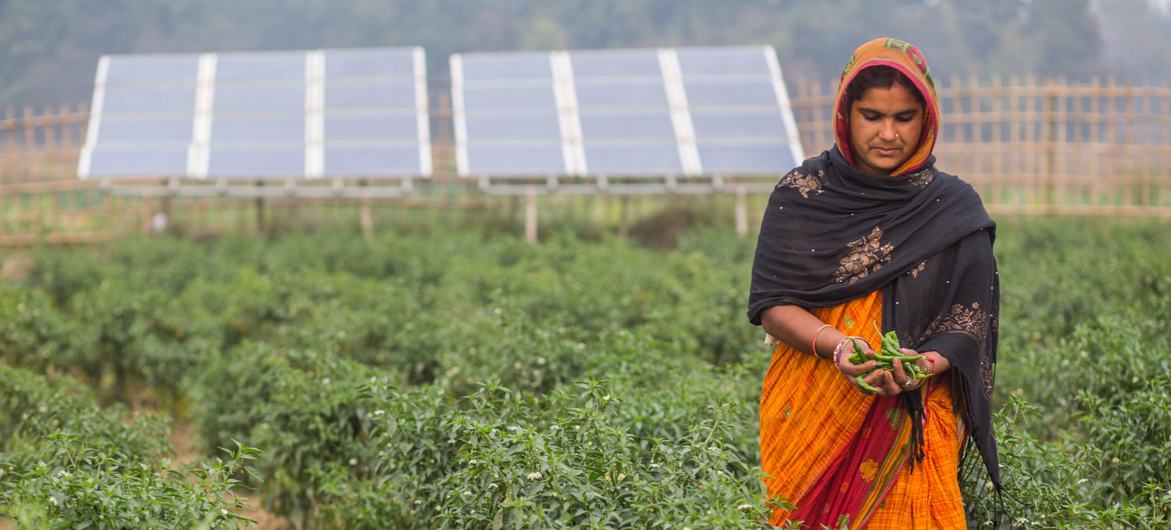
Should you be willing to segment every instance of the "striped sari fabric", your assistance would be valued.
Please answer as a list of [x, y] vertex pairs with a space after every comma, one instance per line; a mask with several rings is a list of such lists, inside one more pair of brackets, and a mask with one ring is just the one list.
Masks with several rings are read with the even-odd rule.
[[[768, 496], [796, 506], [793, 510], [778, 508], [772, 513], [771, 523], [779, 526], [801, 520], [807, 529], [818, 530], [823, 525], [837, 529], [965, 529], [966, 523], [958, 481], [958, 458], [963, 431], [953, 407], [946, 374], [921, 390], [925, 395], [925, 460], [910, 470], [908, 462], [909, 420], [897, 397], [865, 396], [839, 374], [833, 363], [781, 344], [775, 350], [762, 388], [760, 446]], [[813, 310], [814, 315], [849, 335], [863, 336], [875, 347], [880, 343], [874, 324], [882, 325], [882, 291], [877, 291], [838, 306]]]

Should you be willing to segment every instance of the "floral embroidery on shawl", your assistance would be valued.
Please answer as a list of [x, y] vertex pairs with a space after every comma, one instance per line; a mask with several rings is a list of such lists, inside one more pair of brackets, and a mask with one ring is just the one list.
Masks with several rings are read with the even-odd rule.
[[933, 168], [926, 168], [907, 175], [907, 182], [920, 188], [925, 188], [933, 181], [935, 176]]
[[908, 273], [914, 278], [917, 278], [920, 273], [925, 270], [927, 263], [926, 259], [925, 261], [920, 262], [918, 266], [917, 266]]
[[961, 304], [955, 304], [932, 323], [924, 333], [925, 337], [943, 333], [958, 333], [971, 337], [978, 345], [983, 390], [986, 396], [990, 398], [992, 392], [994, 369], [994, 364], [987, 351], [988, 339], [988, 334], [991, 328], [997, 325], [977, 301], [966, 307]]
[[799, 169], [795, 169], [787, 174], [778, 182], [777, 187], [788, 187], [796, 189], [801, 193], [802, 197], [808, 199], [810, 194], [819, 195], [824, 191], [823, 187], [825, 170], [819, 169], [810, 174], [804, 174]]
[[840, 265], [835, 274], [835, 278], [838, 283], [853, 283], [880, 269], [882, 265], [889, 262], [894, 248], [893, 244], [880, 242], [883, 235], [882, 230], [876, 226], [869, 234], [849, 243], [850, 252], [840, 261]]

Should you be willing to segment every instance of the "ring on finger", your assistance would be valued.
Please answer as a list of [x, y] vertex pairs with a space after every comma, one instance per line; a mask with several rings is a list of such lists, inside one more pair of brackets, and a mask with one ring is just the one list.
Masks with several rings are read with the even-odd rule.
[[915, 385], [915, 380], [913, 379], [908, 378], [906, 382], [905, 383], [901, 385], [903, 389], [909, 390], [910, 389]]

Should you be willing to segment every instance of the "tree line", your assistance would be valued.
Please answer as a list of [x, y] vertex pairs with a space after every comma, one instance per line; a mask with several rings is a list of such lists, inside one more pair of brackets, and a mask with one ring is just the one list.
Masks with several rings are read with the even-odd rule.
[[0, 107], [80, 102], [89, 99], [98, 56], [107, 53], [191, 52], [386, 46], [423, 46], [427, 52], [431, 77], [446, 79], [448, 54], [465, 51], [764, 44], [776, 46], [788, 82], [811, 77], [827, 83], [836, 78], [851, 49], [875, 36], [896, 36], [922, 47], [936, 75], [1034, 75], [1077, 79], [1106, 75], [1137, 82], [1165, 82], [1171, 79], [1171, 18], [1158, 0], [847, 0], [552, 0], [169, 0], [165, 3], [146, 0], [0, 0]]

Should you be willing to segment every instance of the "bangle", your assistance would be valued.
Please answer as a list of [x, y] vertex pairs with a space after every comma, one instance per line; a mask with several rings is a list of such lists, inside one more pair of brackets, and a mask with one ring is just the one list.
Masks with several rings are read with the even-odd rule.
[[815, 357], [819, 357], [816, 348], [816, 342], [817, 338], [822, 331], [827, 328], [834, 327], [829, 324], [824, 324], [816, 330], [811, 341], [811, 352]]
[[930, 377], [935, 375], [936, 361], [932, 358], [925, 355], [922, 357], [930, 364], [930, 368], [927, 373], [925, 377]]
[[840, 358], [845, 344], [848, 340], [853, 345], [856, 339], [865, 341], [864, 337], [856, 336], [846, 336], [838, 342], [834, 350], [834, 362], [836, 366], [840, 367]]

